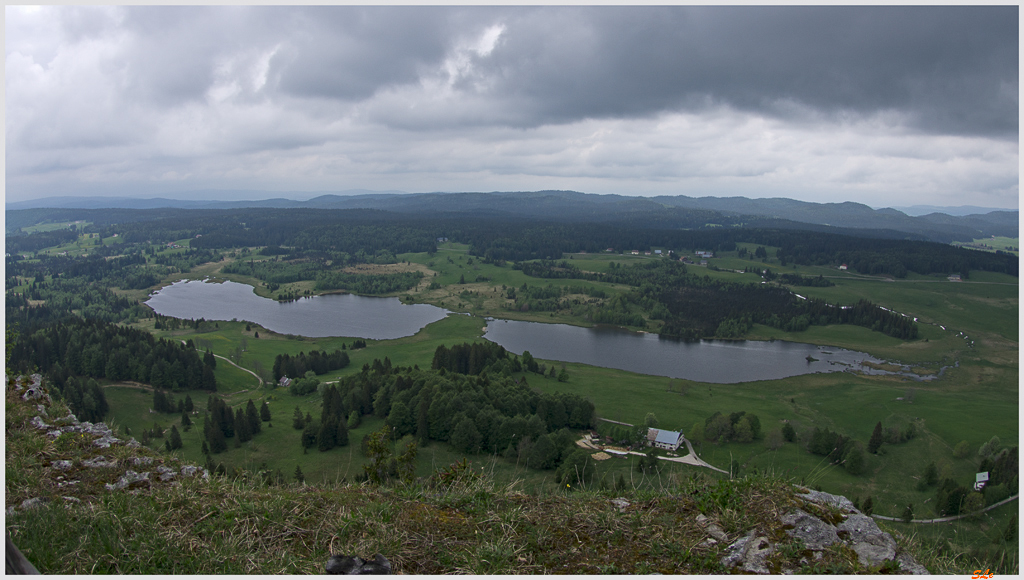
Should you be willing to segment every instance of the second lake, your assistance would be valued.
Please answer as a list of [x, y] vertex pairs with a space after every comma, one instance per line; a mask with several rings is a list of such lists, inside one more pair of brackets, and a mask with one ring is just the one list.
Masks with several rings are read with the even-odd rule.
[[884, 362], [865, 353], [838, 348], [780, 341], [726, 341], [704, 340], [697, 342], [687, 342], [661, 338], [654, 334], [634, 332], [615, 327], [586, 328], [560, 324], [549, 324], [489, 319], [485, 337], [518, 355], [528, 350], [535, 358], [579, 363], [640, 373], [712, 383], [731, 383], [777, 379], [809, 373], [864, 369], [862, 362]]

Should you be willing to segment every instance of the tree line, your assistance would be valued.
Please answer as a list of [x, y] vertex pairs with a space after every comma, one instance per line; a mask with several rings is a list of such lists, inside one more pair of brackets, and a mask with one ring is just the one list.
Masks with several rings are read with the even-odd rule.
[[272, 371], [275, 383], [285, 376], [293, 378], [304, 377], [307, 371], [311, 371], [316, 375], [320, 375], [347, 367], [350, 361], [348, 354], [341, 350], [336, 350], [331, 354], [326, 351], [311, 351], [308, 355], [302, 351], [298, 355], [280, 354], [275, 357]]
[[168, 390], [216, 390], [217, 384], [212, 368], [203, 362], [193, 344], [155, 338], [147, 332], [102, 321], [72, 318], [18, 337], [11, 348], [11, 368], [17, 372], [27, 372], [35, 368], [48, 377], [49, 383], [61, 388], [70, 377], [104, 378], [115, 381], [127, 380], [145, 383]]
[[[554, 469], [571, 450], [573, 438], [567, 429], [591, 428], [595, 423], [594, 405], [574, 393], [540, 394], [529, 387], [524, 379], [517, 380], [505, 374], [515, 365], [500, 346], [480, 344], [439, 348], [435, 355], [436, 369], [424, 370], [391, 366], [390, 361], [377, 359], [360, 372], [322, 390], [322, 412], [318, 421], [297, 414], [292, 427], [303, 429], [303, 446], [327, 450], [345, 440], [346, 429], [371, 414], [383, 419], [395, 438], [411, 436], [421, 445], [444, 441], [464, 453], [497, 453], [539, 469]], [[478, 370], [477, 375], [460, 372]], [[569, 449], [563, 454], [567, 436]]]

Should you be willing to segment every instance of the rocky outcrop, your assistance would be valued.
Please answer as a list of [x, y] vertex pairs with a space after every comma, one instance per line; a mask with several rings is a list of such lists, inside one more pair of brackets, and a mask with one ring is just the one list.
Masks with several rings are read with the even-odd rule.
[[[929, 574], [909, 553], [901, 553], [891, 535], [879, 529], [874, 520], [857, 510], [847, 498], [822, 492], [802, 490], [794, 496], [795, 504], [781, 517], [782, 538], [768, 530], [752, 530], [729, 545], [719, 562], [724, 566], [738, 572], [761, 574], [797, 572], [787, 566], [812, 564], [822, 559], [825, 551], [845, 546], [854, 552], [860, 565], [869, 570], [885, 568], [888, 572], [898, 568], [900, 572], [911, 574]], [[792, 554], [794, 546], [805, 553], [797, 563], [787, 562], [780, 565], [772, 557], [785, 547]], [[708, 533], [710, 541], [720, 540], [721, 529], [713, 534], [710, 524], [700, 516], [697, 521]]]
[[[40, 431], [45, 431], [48, 437], [55, 439], [68, 434], [75, 434], [74, 439], [86, 447], [85, 452], [66, 458], [54, 458], [49, 466], [57, 475], [54, 482], [58, 488], [67, 488], [69, 492], [80, 487], [80, 480], [64, 476], [70, 473], [78, 473], [82, 470], [113, 470], [111, 482], [103, 485], [110, 491], [148, 487], [151, 481], [169, 482], [185, 477], [209, 478], [208, 469], [193, 465], [180, 465], [178, 460], [171, 458], [162, 459], [154, 472], [137, 472], [129, 468], [120, 474], [121, 462], [103, 455], [92, 455], [99, 449], [109, 449], [114, 446], [133, 448], [141, 448], [141, 444], [133, 438], [120, 438], [104, 423], [94, 423], [78, 420], [76, 416], [70, 413], [60, 418], [53, 418], [50, 413], [53, 409], [53, 403], [39, 374], [28, 377], [20, 377], [12, 381], [8, 376], [8, 382], [22, 399], [35, 403], [35, 409], [39, 414], [28, 421], [28, 426]], [[8, 506], [6, 512], [8, 516], [37, 507], [47, 501], [40, 498], [31, 498], [16, 506]], [[153, 464], [155, 458], [139, 454], [127, 460], [132, 466], [139, 467]], [[73, 496], [61, 496], [67, 501], [78, 502]]]

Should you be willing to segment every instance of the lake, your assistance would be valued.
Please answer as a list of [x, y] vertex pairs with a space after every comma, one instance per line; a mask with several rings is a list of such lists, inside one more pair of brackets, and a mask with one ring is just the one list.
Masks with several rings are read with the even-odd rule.
[[365, 297], [352, 294], [331, 294], [311, 297], [289, 302], [281, 302], [256, 295], [252, 286], [228, 281], [220, 283], [200, 281], [182, 281], [163, 288], [152, 295], [145, 303], [159, 314], [184, 319], [228, 320], [237, 319], [255, 323], [277, 333], [316, 337], [344, 336], [371, 339], [394, 339], [413, 335], [428, 324], [443, 319], [449, 312], [436, 306], [421, 304], [403, 305], [398, 298]]
[[[731, 383], [775, 379], [817, 372], [834, 372], [846, 370], [871, 371], [860, 364], [866, 362], [883, 363], [867, 354], [843, 349], [780, 341], [717, 341], [683, 342], [614, 327], [584, 328], [568, 325], [489, 319], [484, 337], [519, 355], [528, 350], [534, 357], [710, 383]], [[232, 282], [181, 281], [155, 292], [146, 303], [157, 313], [182, 319], [241, 320], [255, 323], [277, 333], [316, 337], [340, 336], [373, 339], [392, 339], [413, 335], [425, 326], [450, 314], [448, 310], [425, 304], [403, 304], [396, 298], [367, 297], [350, 294], [332, 294], [281, 302], [257, 296], [251, 286]]]
[[[727, 341], [707, 340], [688, 342], [662, 338], [655, 334], [635, 332], [616, 327], [601, 326], [589, 328], [560, 324], [545, 324], [505, 320], [489, 319], [484, 337], [519, 355], [527, 350], [536, 358], [582, 363], [646, 374], [713, 383], [731, 383], [776, 379], [811, 373], [863, 369], [861, 362], [884, 362], [864, 353], [844, 349], [781, 341]], [[808, 356], [818, 360], [809, 362]]]

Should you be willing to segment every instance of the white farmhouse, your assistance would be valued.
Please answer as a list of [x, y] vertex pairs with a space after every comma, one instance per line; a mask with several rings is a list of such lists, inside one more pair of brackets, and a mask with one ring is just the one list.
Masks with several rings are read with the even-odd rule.
[[673, 451], [677, 450], [683, 442], [684, 438], [683, 433], [679, 432], [649, 428], [647, 438], [649, 445], [662, 449]]

